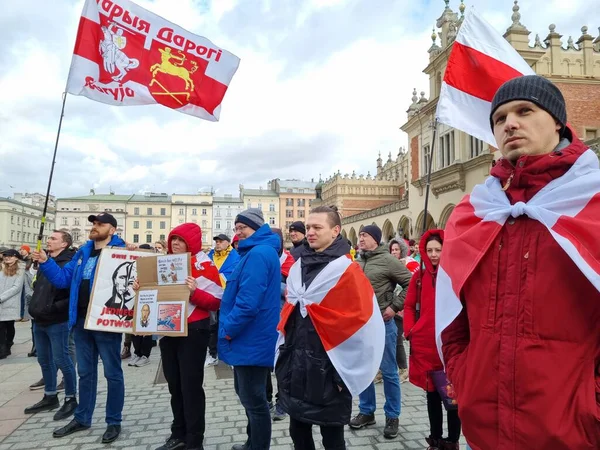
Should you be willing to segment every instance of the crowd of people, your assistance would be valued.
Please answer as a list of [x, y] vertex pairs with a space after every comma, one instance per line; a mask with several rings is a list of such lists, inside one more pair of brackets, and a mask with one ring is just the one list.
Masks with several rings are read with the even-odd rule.
[[[235, 217], [235, 239], [218, 234], [212, 252], [202, 252], [202, 229], [189, 222], [173, 229], [165, 242], [155, 243], [158, 252], [192, 254], [192, 274], [185, 281], [190, 293], [187, 337], [162, 337], [159, 342], [162, 365], [169, 389], [173, 418], [170, 435], [157, 450], [202, 449], [205, 431], [206, 398], [203, 385], [205, 367], [223, 362], [233, 367], [235, 391], [248, 419], [246, 442], [233, 445], [232, 450], [270, 449], [272, 422], [289, 418], [290, 437], [296, 450], [315, 450], [312, 427], [319, 426], [324, 449], [345, 450], [345, 426], [358, 430], [376, 424], [375, 381], [382, 380], [385, 399], [383, 437], [394, 440], [400, 433], [402, 382], [408, 381], [424, 391], [430, 430], [424, 444], [429, 450], [458, 449], [462, 430], [471, 449], [531, 449], [579, 450], [600, 448], [600, 301], [597, 278], [598, 246], [590, 237], [598, 227], [598, 215], [578, 216], [582, 195], [597, 199], [600, 194], [599, 162], [587, 162], [586, 148], [567, 126], [564, 100], [558, 89], [543, 77], [527, 76], [508, 81], [495, 95], [489, 120], [502, 156], [472, 201], [458, 205], [445, 230], [429, 230], [416, 240], [395, 239], [383, 244], [381, 231], [375, 224], [361, 228], [357, 251], [341, 234], [341, 218], [335, 207], [314, 207], [304, 222], [293, 222], [288, 231], [294, 247], [284, 249], [282, 231], [266, 225], [261, 210], [249, 208]], [[90, 240], [74, 253], [69, 233], [54, 230], [44, 251], [32, 253], [28, 267], [17, 250], [4, 249], [0, 282], [0, 358], [10, 355], [15, 321], [23, 317], [20, 307], [29, 272], [33, 286], [29, 306], [45, 397], [24, 412], [29, 413], [58, 409], [54, 420], [74, 418], [52, 434], [57, 439], [90, 427], [96, 402], [98, 359], [102, 360], [108, 385], [104, 444], [119, 438], [125, 397], [121, 359], [131, 357], [131, 343], [135, 349], [130, 365], [147, 365], [154, 338], [131, 336], [121, 349], [121, 334], [86, 330], [83, 326], [99, 254], [106, 246], [127, 246], [116, 234], [116, 220], [108, 212], [90, 216]], [[547, 223], [526, 206], [541, 193], [563, 198], [561, 183], [579, 181], [577, 196], [567, 199], [579, 208], [562, 227], [570, 230], [574, 249], [568, 254]], [[474, 207], [491, 198], [504, 200], [504, 209], [489, 200], [488, 216], [473, 216]], [[61, 369], [65, 392], [62, 407], [58, 399], [57, 371]], [[447, 292], [455, 290], [459, 307], [449, 312]], [[548, 212], [565, 203], [546, 204]], [[360, 401], [353, 416], [353, 397]], [[403, 342], [411, 345], [408, 359]], [[444, 437], [444, 409], [448, 432]]]

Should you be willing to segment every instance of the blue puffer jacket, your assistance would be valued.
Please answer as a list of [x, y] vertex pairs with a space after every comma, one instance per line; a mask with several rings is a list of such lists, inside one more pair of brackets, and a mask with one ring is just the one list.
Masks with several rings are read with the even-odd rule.
[[[65, 289], [70, 288], [69, 309], [69, 328], [72, 328], [77, 322], [77, 308], [79, 297], [79, 289], [83, 275], [83, 270], [94, 247], [94, 241], [90, 240], [80, 248], [70, 262], [61, 267], [50, 257], [45, 263], [40, 264], [39, 268], [49, 281], [59, 289]], [[116, 235], [113, 236], [107, 247], [125, 247], [126, 243]], [[90, 285], [90, 297], [96, 268], [94, 266], [94, 272], [91, 278]]]
[[218, 354], [220, 359], [233, 366], [250, 366], [273, 367], [277, 334], [276, 329], [280, 314], [280, 266], [278, 254], [280, 246], [280, 238], [270, 230], [269, 224], [265, 224], [250, 237], [240, 241], [238, 249], [241, 258], [234, 272], [229, 277], [221, 303], [219, 326]]

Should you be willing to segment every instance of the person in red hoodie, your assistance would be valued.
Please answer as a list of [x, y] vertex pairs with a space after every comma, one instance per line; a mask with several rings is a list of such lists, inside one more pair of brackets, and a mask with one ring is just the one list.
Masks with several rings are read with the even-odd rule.
[[[541, 76], [531, 75], [510, 80], [500, 87], [492, 102], [490, 123], [502, 157], [493, 168], [487, 184], [477, 187], [480, 197], [502, 190], [510, 207], [510, 215], [495, 225], [493, 219], [481, 221], [473, 212], [478, 208], [467, 199], [456, 207], [446, 228], [446, 241], [441, 267], [467, 267], [466, 279], [450, 278], [451, 282], [463, 283], [456, 295], [462, 304], [462, 310], [441, 333], [441, 345], [448, 376], [455, 389], [465, 437], [473, 450], [501, 449], [599, 450], [600, 446], [600, 297], [598, 277], [600, 215], [598, 209], [600, 194], [598, 161], [567, 125], [565, 100], [557, 87]], [[561, 183], [578, 184], [576, 180], [586, 180], [570, 198], [548, 206], [545, 211], [556, 215], [558, 222], [551, 228], [531, 211], [537, 194], [558, 198], [566, 192]], [[476, 244], [477, 231], [490, 222], [495, 232]], [[582, 258], [591, 263], [591, 271], [579, 269]], [[573, 246], [566, 246], [561, 237], [566, 231]], [[442, 305], [438, 292], [438, 312]], [[574, 213], [563, 212], [565, 207]]]
[[430, 449], [458, 450], [461, 431], [461, 424], [457, 410], [447, 410], [448, 438], [443, 439], [443, 420], [442, 399], [435, 386], [430, 371], [443, 370], [443, 365], [438, 353], [435, 340], [435, 292], [438, 267], [443, 247], [444, 231], [439, 229], [427, 231], [420, 240], [419, 249], [424, 267], [421, 273], [419, 268], [413, 275], [410, 282], [404, 306], [404, 327], [406, 339], [410, 342], [409, 377], [410, 383], [425, 390], [427, 399], [427, 408], [430, 425], [430, 435], [426, 440]]
[[[202, 230], [197, 224], [185, 223], [174, 228], [168, 236], [168, 254], [191, 253], [192, 275], [185, 280], [190, 292], [188, 311], [188, 337], [162, 337], [159, 342], [161, 353], [162, 366], [171, 396], [171, 406], [173, 417], [170, 436], [164, 444], [155, 450], [173, 450], [180, 449], [195, 450], [202, 449], [205, 429], [205, 393], [203, 387], [205, 358], [209, 339], [210, 311], [218, 311], [223, 292], [218, 270], [214, 264], [202, 250]], [[140, 288], [136, 280], [134, 288]]]

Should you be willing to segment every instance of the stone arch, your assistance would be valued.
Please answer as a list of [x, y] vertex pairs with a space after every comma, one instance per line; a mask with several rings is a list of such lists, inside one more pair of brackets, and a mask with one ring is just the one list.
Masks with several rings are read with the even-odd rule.
[[344, 239], [347, 239], [348, 238], [347, 234], [345, 230], [343, 230], [342, 229], [341, 234]]
[[[418, 217], [415, 225], [414, 234], [416, 236], [421, 236], [423, 232], [424, 214], [422, 210]], [[425, 230], [436, 229], [436, 224], [433, 218], [429, 212], [427, 214], [426, 226]]]
[[408, 217], [404, 216], [402, 216], [399, 221], [397, 229], [398, 234], [402, 236], [402, 238], [407, 239], [409, 239], [411, 234], [410, 229], [410, 221]]
[[382, 241], [387, 243], [388, 242], [395, 237], [396, 233], [392, 224], [389, 219], [386, 219], [383, 225], [382, 230]]
[[356, 247], [358, 239], [357, 238], [357, 234], [354, 228], [355, 227], [352, 227], [349, 232], [348, 235], [348, 237], [354, 247], [355, 245]]
[[446, 225], [449, 218], [455, 207], [455, 205], [454, 204], [450, 204], [445, 207], [440, 216], [440, 218], [438, 222], [440, 228], [444, 229]]

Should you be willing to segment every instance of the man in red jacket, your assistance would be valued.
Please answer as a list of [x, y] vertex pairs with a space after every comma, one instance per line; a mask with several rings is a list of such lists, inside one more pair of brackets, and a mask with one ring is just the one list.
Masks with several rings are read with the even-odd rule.
[[[565, 101], [561, 93], [551, 82], [540, 76], [524, 76], [509, 81], [500, 88], [493, 99], [490, 121], [502, 157], [491, 171], [492, 179], [475, 189], [460, 211], [458, 205], [447, 228], [441, 265], [449, 269], [452, 284], [458, 279], [452, 265], [464, 265], [460, 257], [469, 258], [467, 245], [478, 227], [489, 225], [495, 219], [483, 220], [477, 201], [493, 191], [497, 198], [499, 191], [511, 212], [498, 227], [496, 237], [480, 239], [484, 243], [479, 260], [470, 259], [470, 273], [456, 293], [464, 308], [441, 334], [442, 350], [448, 375], [456, 391], [464, 434], [473, 450], [504, 449], [517, 450], [528, 449], [577, 450], [600, 448], [600, 294], [598, 290], [598, 263], [600, 256], [598, 241], [600, 188], [598, 162], [567, 126]], [[547, 193], [558, 196], [557, 185], [573, 178], [572, 185], [584, 176], [592, 182], [577, 186], [578, 194], [552, 206], [562, 212], [553, 226], [534, 216], [542, 197], [548, 205]], [[579, 212], [568, 214], [583, 194], [588, 198]], [[565, 224], [578, 224], [564, 241]], [[467, 206], [471, 210], [470, 224], [463, 220]], [[592, 272], [582, 270], [582, 257], [592, 268]], [[583, 164], [587, 160], [587, 171], [573, 173]], [[452, 245], [449, 235], [462, 237]], [[438, 279], [438, 300], [442, 282]], [[567, 254], [564, 247], [576, 249]], [[587, 240], [593, 245], [580, 245]]]

